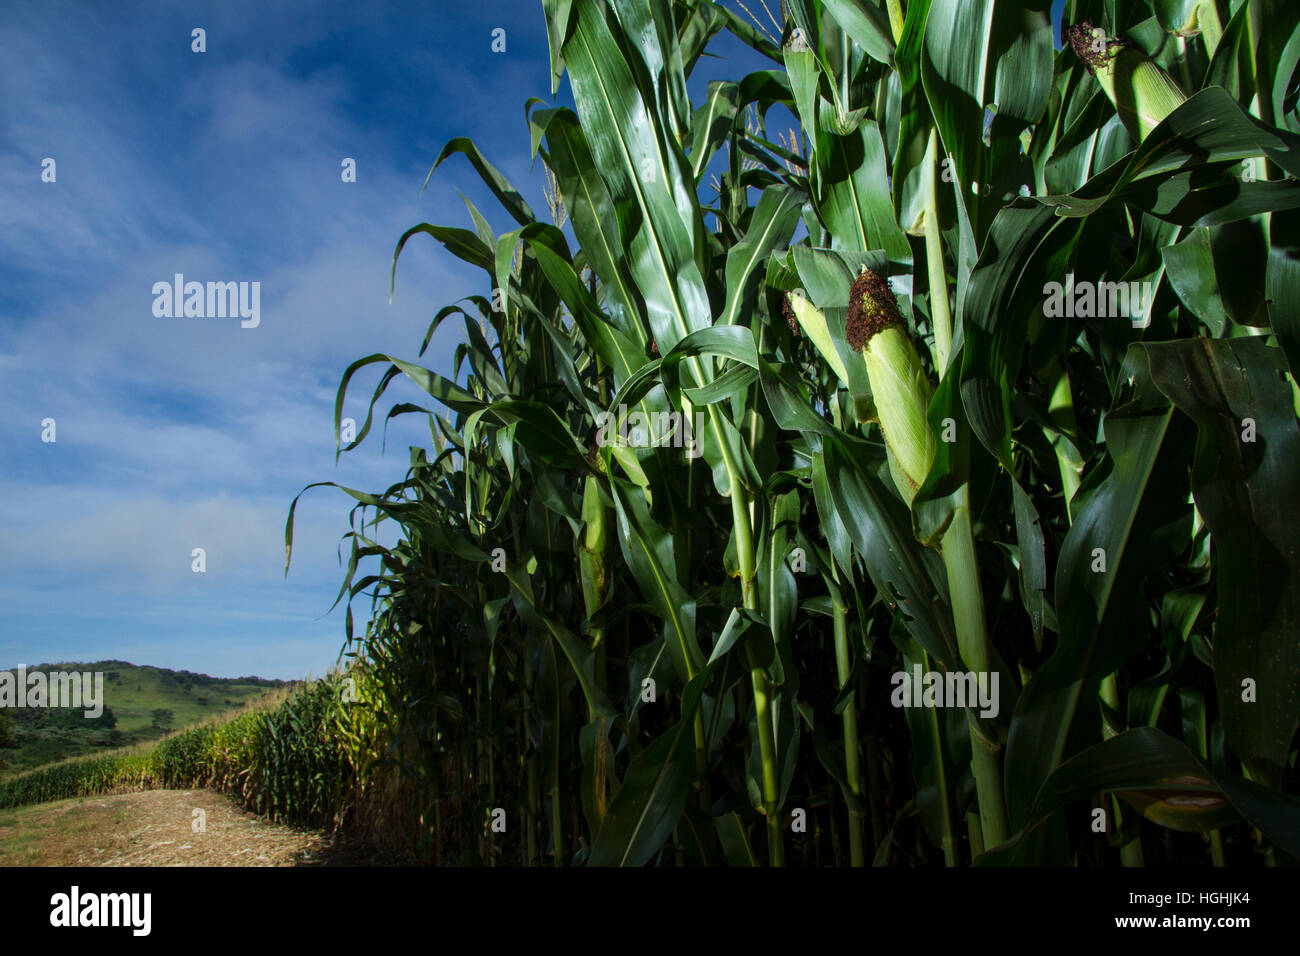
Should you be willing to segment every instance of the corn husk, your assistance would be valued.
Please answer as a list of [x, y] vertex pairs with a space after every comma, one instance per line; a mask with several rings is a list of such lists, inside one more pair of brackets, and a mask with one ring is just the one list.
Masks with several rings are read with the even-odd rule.
[[1140, 142], [1175, 109], [1186, 101], [1186, 95], [1174, 80], [1141, 50], [1107, 36], [1105, 31], [1086, 22], [1067, 29], [1067, 38], [1075, 52], [1096, 78], [1116, 108], [1121, 120], [1132, 135]]
[[831, 367], [842, 384], [848, 384], [848, 373], [843, 361], [831, 338], [826, 319], [823, 313], [810, 303], [800, 289], [786, 295], [785, 310], [787, 322], [793, 321], [791, 328], [793, 332], [796, 324], [811, 341]]
[[[846, 336], [851, 349], [862, 354], [872, 394], [875, 414], [884, 438], [893, 479], [909, 506], [928, 474], [935, 452], [935, 439], [927, 418], [932, 391], [929, 378], [898, 310], [897, 301], [884, 278], [865, 268], [852, 285], [846, 319]], [[847, 369], [832, 342], [824, 314], [799, 293], [788, 296], [786, 312], [813, 342], [843, 383], [848, 381]]]
[[865, 268], [851, 288], [846, 327], [850, 347], [863, 354], [877, 415], [888, 451], [891, 473], [897, 486], [909, 505], [928, 474], [935, 452], [935, 439], [927, 418], [932, 391], [929, 379], [899, 312], [896, 299], [885, 279]]

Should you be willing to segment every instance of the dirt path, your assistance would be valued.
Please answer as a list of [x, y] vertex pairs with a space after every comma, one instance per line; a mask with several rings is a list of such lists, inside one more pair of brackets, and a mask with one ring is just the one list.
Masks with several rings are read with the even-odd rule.
[[[280, 866], [363, 865], [372, 862], [364, 851], [332, 840], [322, 832], [277, 825], [242, 809], [225, 794], [209, 790], [157, 790], [118, 795], [73, 799], [0, 811], [0, 866]], [[203, 811], [203, 832], [195, 832], [196, 809]]]

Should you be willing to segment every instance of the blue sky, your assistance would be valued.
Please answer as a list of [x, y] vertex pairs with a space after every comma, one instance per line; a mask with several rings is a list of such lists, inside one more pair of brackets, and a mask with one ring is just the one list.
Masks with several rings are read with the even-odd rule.
[[[462, 191], [501, 232], [513, 227], [463, 157], [452, 158], [419, 190], [438, 150], [452, 136], [469, 135], [535, 207], [544, 211], [541, 166], [531, 170], [523, 105], [529, 95], [551, 99], [544, 23], [540, 2], [345, 4], [265, 2], [76, 4], [17, 1], [0, 11], [0, 311], [0, 494], [8, 504], [0, 545], [0, 665], [109, 658], [217, 674], [292, 678], [329, 669], [343, 644], [342, 606], [326, 616], [342, 578], [337, 552], [352, 501], [334, 489], [312, 489], [298, 507], [292, 569], [285, 579], [283, 535], [289, 502], [305, 485], [322, 479], [374, 491], [402, 479], [411, 443], [427, 444], [428, 430], [412, 416], [393, 424], [383, 456], [376, 435], [334, 464], [333, 404], [341, 373], [351, 361], [378, 351], [413, 359], [434, 312], [465, 294], [487, 294], [485, 276], [420, 236], [402, 253], [392, 305], [387, 284], [394, 243], [407, 227], [425, 221], [471, 227]], [[152, 286], [180, 272], [189, 280], [261, 282], [261, 323], [246, 330], [237, 319], [154, 317]], [[422, 361], [446, 375], [463, 327], [442, 326]], [[381, 366], [364, 373], [344, 412], [360, 420]], [[378, 407], [421, 395], [395, 383]], [[340, 162], [356, 159], [357, 183], [341, 182]], [[190, 51], [194, 27], [206, 29], [206, 54]], [[506, 52], [492, 53], [492, 29], [506, 29]], [[206, 572], [190, 570], [194, 547], [206, 549]], [[56, 160], [56, 182], [40, 181], [45, 157]], [[40, 440], [45, 418], [56, 420], [56, 443]], [[755, 58], [716, 70], [749, 72]]]
[[[390, 427], [386, 455], [374, 435], [334, 465], [333, 404], [341, 373], [352, 360], [380, 351], [412, 359], [435, 311], [466, 294], [487, 294], [485, 277], [421, 236], [400, 259], [394, 302], [388, 303], [388, 273], [396, 238], [420, 220], [472, 228], [461, 192], [502, 232], [513, 226], [463, 157], [452, 158], [419, 190], [438, 150], [453, 136], [469, 135], [537, 210], [544, 210], [541, 164], [532, 169], [523, 106], [529, 96], [551, 99], [544, 21], [539, 0], [371, 4], [280, 2], [90, 4], [13, 0], [0, 10], [0, 352], [0, 495], [8, 504], [0, 545], [0, 666], [109, 658], [210, 673], [290, 678], [323, 673], [336, 661], [343, 639], [343, 606], [326, 615], [342, 579], [338, 551], [352, 501], [334, 489], [312, 489], [298, 506], [292, 570], [284, 577], [283, 529], [290, 501], [307, 483], [324, 480], [379, 491], [403, 476], [410, 444], [427, 444], [428, 430], [411, 415]], [[237, 318], [155, 318], [152, 286], [179, 273], [195, 281], [258, 281], [261, 289], [261, 325], [242, 329]], [[768, 64], [733, 40], [721, 40], [691, 80], [693, 99], [713, 76], [736, 78]], [[464, 329], [446, 322], [422, 362], [445, 375]], [[379, 365], [356, 383], [344, 413], [361, 421]], [[422, 395], [396, 382], [378, 408]], [[356, 159], [357, 182], [341, 182], [340, 162]], [[191, 52], [193, 28], [206, 30], [206, 53]], [[190, 570], [195, 547], [206, 550], [206, 572]], [[56, 182], [41, 182], [42, 161], [55, 159]], [[46, 418], [55, 419], [57, 442], [40, 440]], [[506, 30], [505, 53], [490, 49], [495, 28]]]

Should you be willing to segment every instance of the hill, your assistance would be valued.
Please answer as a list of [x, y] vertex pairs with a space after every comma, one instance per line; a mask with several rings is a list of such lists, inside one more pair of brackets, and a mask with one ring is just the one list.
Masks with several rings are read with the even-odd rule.
[[104, 673], [104, 712], [97, 718], [85, 718], [83, 710], [67, 708], [0, 707], [0, 778], [58, 760], [90, 754], [106, 748], [127, 746], [156, 740], [167, 733], [234, 710], [291, 682], [254, 677], [220, 678], [184, 670], [178, 671], [115, 660], [88, 663], [70, 662], [44, 663], [26, 668], [27, 673], [57, 671]]

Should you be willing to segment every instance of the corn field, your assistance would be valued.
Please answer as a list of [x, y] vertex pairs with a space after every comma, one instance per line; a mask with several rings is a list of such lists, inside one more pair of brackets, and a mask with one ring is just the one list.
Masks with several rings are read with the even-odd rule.
[[201, 725], [169, 736], [148, 750], [113, 753], [67, 761], [15, 776], [0, 783], [0, 809], [47, 801], [151, 789], [211, 787], [230, 794], [248, 808], [271, 819], [318, 826], [343, 824], [347, 817], [347, 799], [355, 776], [341, 739], [339, 723], [344, 683], [338, 674], [300, 688], [274, 706], [257, 706], [224, 721]]
[[[1252, 0], [1072, 0], [1055, 37], [1048, 2], [981, 0], [788, 0], [765, 16], [707, 1], [544, 0], [553, 92], [566, 82], [576, 109], [528, 100], [526, 141], [547, 172], [547, 216], [541, 218], [469, 139], [452, 139], [434, 161], [468, 160], [515, 226], [499, 236], [471, 203], [472, 228], [420, 222], [400, 237], [393, 258], [426, 239], [486, 273], [480, 290], [438, 308], [416, 356], [367, 355], [345, 369], [334, 409], [340, 455], [396, 416], [417, 415], [430, 429], [400, 482], [374, 494], [351, 488], [346, 653], [357, 692], [338, 717], [352, 791], [369, 823], [428, 862], [491, 865], [1276, 865], [1300, 859], [1300, 427], [1300, 183], [1296, 5]], [[688, 95], [687, 79], [724, 35], [766, 58], [768, 67]], [[438, 326], [464, 321], [452, 379], [419, 364]], [[341, 440], [342, 412], [367, 373], [380, 373], [355, 441]], [[267, 796], [264, 807], [326, 808], [329, 788]], [[377, 406], [399, 377], [432, 400]], [[369, 599], [367, 624], [354, 632], [353, 603]]]

